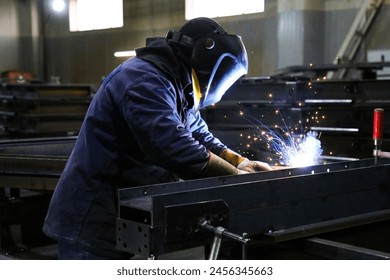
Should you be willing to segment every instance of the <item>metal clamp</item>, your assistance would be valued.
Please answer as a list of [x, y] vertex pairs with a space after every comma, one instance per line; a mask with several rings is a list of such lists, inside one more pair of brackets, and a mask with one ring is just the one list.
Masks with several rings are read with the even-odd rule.
[[214, 233], [214, 237], [209, 257], [209, 260], [216, 260], [218, 257], [220, 249], [222, 238], [222, 237], [226, 237], [230, 239], [241, 243], [242, 245], [242, 258], [246, 260], [247, 252], [247, 245], [250, 240], [251, 239], [247, 238], [247, 234], [245, 232], [241, 235], [240, 235], [230, 232], [223, 227], [220, 226], [216, 227], [211, 225], [209, 221], [203, 218], [199, 221], [198, 225], [203, 229], [210, 232]]

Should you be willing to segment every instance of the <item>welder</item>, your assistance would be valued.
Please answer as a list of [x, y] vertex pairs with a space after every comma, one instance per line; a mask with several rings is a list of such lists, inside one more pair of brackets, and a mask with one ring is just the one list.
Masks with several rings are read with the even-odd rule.
[[58, 241], [58, 259], [117, 259], [128, 258], [115, 249], [115, 220], [117, 216], [117, 188], [128, 187], [190, 179], [237, 174], [272, 169], [264, 162], [252, 161], [231, 150], [213, 135], [200, 115], [200, 109], [218, 102], [230, 86], [248, 71], [247, 53], [240, 37], [229, 33], [216, 22], [207, 18], [197, 18], [187, 21], [178, 31], [170, 30], [166, 36], [147, 39], [146, 46], [136, 50], [136, 57], [128, 59], [114, 70], [106, 77], [93, 99], [87, 112], [73, 150], [53, 194], [43, 229], [46, 234]]

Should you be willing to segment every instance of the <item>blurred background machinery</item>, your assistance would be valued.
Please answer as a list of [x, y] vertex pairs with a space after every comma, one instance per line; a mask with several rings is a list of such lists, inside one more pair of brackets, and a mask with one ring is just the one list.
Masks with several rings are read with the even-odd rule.
[[5, 139], [60, 136], [73, 135], [77, 135], [79, 129], [87, 109], [92, 98], [92, 87], [89, 85], [72, 85], [50, 84], [18, 83], [4, 83], [0, 85], [0, 138]]
[[93, 87], [89, 85], [64, 85], [57, 83], [34, 83], [29, 74], [11, 72], [3, 76], [7, 78], [0, 85], [0, 252], [16, 257], [28, 254], [29, 258], [40, 258], [44, 256], [29, 254], [31, 248], [54, 243], [42, 233], [42, 224], [52, 192], [69, 156], [88, 107], [93, 97]]

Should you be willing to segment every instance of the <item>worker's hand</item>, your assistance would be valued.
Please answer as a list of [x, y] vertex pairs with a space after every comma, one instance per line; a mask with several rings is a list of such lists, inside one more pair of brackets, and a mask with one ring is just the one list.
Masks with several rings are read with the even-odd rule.
[[244, 171], [247, 173], [253, 173], [259, 171], [268, 171], [273, 170], [267, 163], [259, 161], [251, 161], [248, 159], [229, 149], [225, 149], [220, 155], [220, 157], [224, 159], [230, 163], [234, 166], [236, 166], [239, 171], [238, 175], [239, 174], [246, 174], [241, 172]]
[[239, 164], [238, 164], [237, 168], [242, 171], [247, 171], [245, 172], [253, 173], [259, 171], [268, 171], [273, 170], [267, 163], [259, 161], [252, 161], [248, 159], [246, 159]]
[[250, 172], [243, 170], [237, 169], [238, 171], [238, 175], [245, 174], [249, 174]]

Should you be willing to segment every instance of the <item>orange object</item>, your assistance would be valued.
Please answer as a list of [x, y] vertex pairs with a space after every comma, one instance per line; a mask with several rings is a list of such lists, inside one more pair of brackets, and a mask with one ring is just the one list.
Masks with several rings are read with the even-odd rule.
[[5, 79], [6, 82], [11, 83], [23, 83], [31, 81], [34, 77], [34, 76], [31, 72], [14, 70], [9, 70], [11, 71], [6, 71], [1, 74], [2, 78]]

